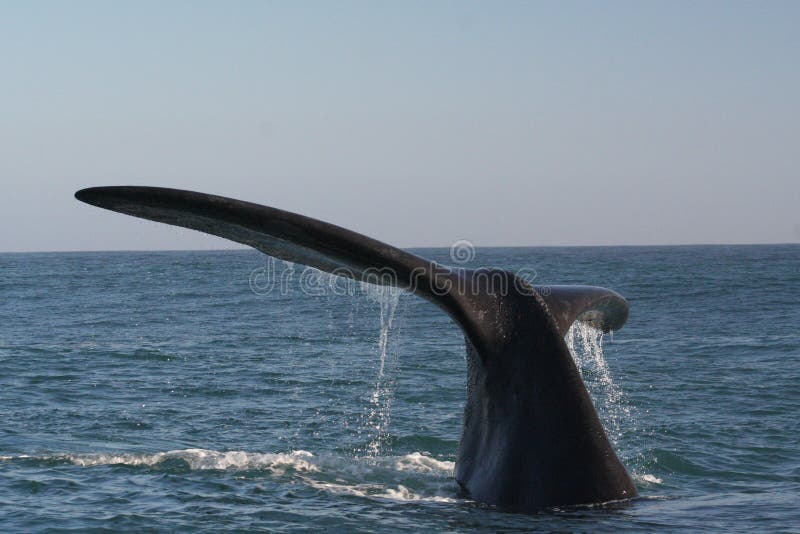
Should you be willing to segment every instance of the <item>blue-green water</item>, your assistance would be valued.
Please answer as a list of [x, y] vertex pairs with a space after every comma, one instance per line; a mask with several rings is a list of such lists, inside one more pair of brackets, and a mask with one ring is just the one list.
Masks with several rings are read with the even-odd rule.
[[[286, 291], [252, 292], [250, 274], [264, 266], [265, 257], [252, 251], [134, 253], [0, 254], [0, 531], [25, 531], [45, 529], [350, 531], [591, 530], [707, 529], [712, 530], [800, 530], [800, 246], [478, 249], [475, 264], [537, 270], [536, 283], [586, 283], [614, 288], [630, 300], [630, 322], [612, 338], [575, 330], [569, 338], [604, 423], [640, 490], [640, 499], [611, 507], [554, 510], [530, 516], [498, 512], [460, 497], [451, 475], [460, 432], [465, 386], [464, 346], [459, 330], [440, 310], [415, 297], [378, 289], [346, 295], [306, 295], [297, 278], [287, 279]], [[421, 253], [448, 263], [447, 250], [426, 250]]]

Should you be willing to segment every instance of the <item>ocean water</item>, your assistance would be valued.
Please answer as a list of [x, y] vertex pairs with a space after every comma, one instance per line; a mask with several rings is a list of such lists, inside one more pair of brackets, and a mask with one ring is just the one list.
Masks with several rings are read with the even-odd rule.
[[[251, 530], [290, 531], [493, 531], [800, 530], [800, 245], [732, 246], [478, 249], [473, 265], [535, 269], [536, 283], [591, 284], [613, 288], [627, 297], [632, 309], [628, 324], [612, 336], [574, 327], [567, 339], [606, 428], [640, 490], [641, 498], [616, 505], [557, 509], [531, 515], [504, 513], [460, 497], [452, 475], [465, 395], [464, 341], [458, 328], [433, 305], [395, 290], [357, 285], [331, 287], [331, 278], [307, 276], [301, 267], [270, 263], [256, 251], [0, 254], [0, 531], [74, 530], [183, 531]], [[448, 249], [417, 252], [448, 263]], [[271, 289], [266, 274], [279, 281]]]

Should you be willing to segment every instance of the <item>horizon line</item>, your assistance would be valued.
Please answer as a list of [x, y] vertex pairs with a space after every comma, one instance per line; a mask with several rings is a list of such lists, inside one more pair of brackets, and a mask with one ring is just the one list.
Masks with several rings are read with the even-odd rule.
[[[476, 249], [515, 249], [538, 248], [642, 248], [697, 247], [743, 247], [766, 246], [793, 246], [800, 245], [800, 241], [795, 242], [770, 242], [748, 243], [681, 243], [659, 244], [615, 244], [593, 245], [587, 244], [565, 245], [474, 245]], [[257, 249], [247, 246], [242, 247], [220, 248], [132, 249], [95, 249], [47, 250], [36, 250], [24, 251], [14, 250], [4, 251], [0, 250], [0, 254], [69, 254], [92, 253], [128, 253], [177, 252], [220, 252], [250, 250], [268, 255]], [[443, 246], [420, 246], [398, 247], [402, 250], [424, 250], [449, 249], [451, 245]]]

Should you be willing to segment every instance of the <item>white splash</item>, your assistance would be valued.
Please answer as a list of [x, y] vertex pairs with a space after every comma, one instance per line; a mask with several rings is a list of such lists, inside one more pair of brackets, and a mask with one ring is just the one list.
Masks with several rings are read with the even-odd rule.
[[449, 461], [441, 461], [417, 452], [398, 457], [394, 464], [394, 468], [399, 471], [411, 471], [423, 473], [439, 472], [452, 474], [455, 468], [455, 462]]
[[253, 453], [241, 451], [227, 451], [223, 452], [203, 449], [185, 449], [149, 454], [70, 454], [50, 457], [57, 460], [61, 459], [83, 467], [106, 465], [154, 466], [170, 460], [183, 460], [191, 470], [228, 470], [265, 469], [279, 473], [292, 469], [299, 471], [314, 472], [319, 470], [310, 452], [297, 450], [286, 453]]
[[663, 479], [657, 477], [651, 474], [645, 474], [641, 475], [633, 474], [633, 478], [637, 481], [645, 482], [649, 484], [659, 484], [663, 483]]

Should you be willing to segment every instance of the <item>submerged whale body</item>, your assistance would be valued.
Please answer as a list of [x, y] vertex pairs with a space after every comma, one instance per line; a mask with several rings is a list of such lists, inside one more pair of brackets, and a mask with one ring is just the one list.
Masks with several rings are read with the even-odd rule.
[[606, 331], [621, 328], [628, 316], [627, 302], [612, 290], [587, 286], [552, 286], [537, 289], [513, 273], [497, 269], [468, 269], [447, 267], [343, 228], [286, 211], [222, 197], [174, 189], [126, 186], [89, 188], [76, 192], [76, 198], [89, 204], [130, 215], [205, 232], [254, 247], [269, 255], [358, 280], [401, 287], [443, 308], [462, 329], [466, 339], [468, 380], [463, 429], [454, 475], [462, 490], [475, 500], [509, 511], [534, 512], [555, 506], [599, 503], [636, 497], [635, 485], [611, 446], [563, 337], [575, 319]]

